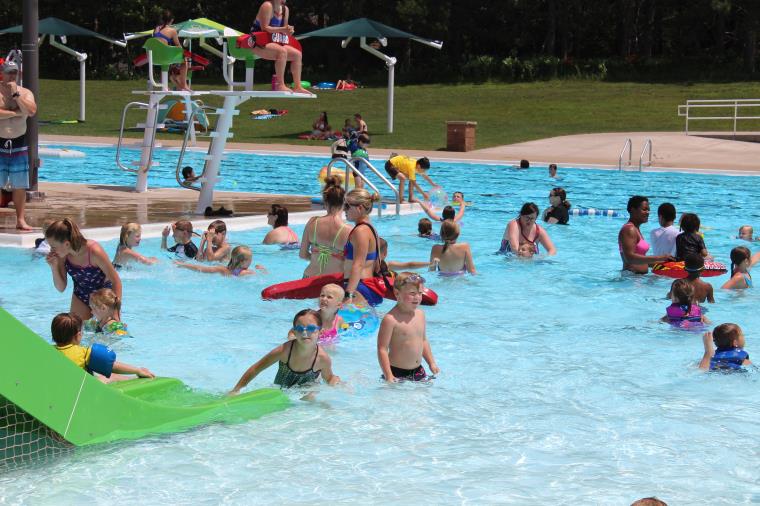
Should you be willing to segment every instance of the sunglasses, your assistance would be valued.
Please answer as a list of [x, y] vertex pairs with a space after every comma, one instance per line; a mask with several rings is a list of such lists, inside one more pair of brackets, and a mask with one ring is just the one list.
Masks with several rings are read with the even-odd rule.
[[305, 332], [310, 334], [318, 331], [322, 328], [320, 326], [312, 324], [306, 325], [308, 326], [296, 325], [291, 328], [297, 334], [301, 334]]
[[346, 202], [343, 207], [344, 210], [347, 211], [352, 207], [358, 207], [361, 205], [359, 204], [353, 204]]
[[399, 288], [407, 284], [425, 284], [425, 279], [420, 275], [416, 274], [412, 274], [406, 278], [400, 283], [395, 283], [395, 287]]

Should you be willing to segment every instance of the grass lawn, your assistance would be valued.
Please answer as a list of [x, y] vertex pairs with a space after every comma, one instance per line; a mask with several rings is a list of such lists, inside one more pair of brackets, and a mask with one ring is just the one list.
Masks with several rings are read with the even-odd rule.
[[[332, 128], [340, 129], [345, 119], [360, 111], [369, 125], [374, 147], [421, 149], [437, 150], [445, 148], [445, 122], [449, 120], [477, 121], [477, 148], [482, 148], [568, 134], [622, 131], [677, 131], [683, 129], [684, 120], [676, 115], [677, 105], [688, 99], [732, 98], [754, 98], [760, 96], [760, 83], [663, 84], [617, 83], [575, 80], [557, 81], [510, 84], [421, 85], [396, 87], [395, 132], [387, 135], [386, 88], [365, 88], [349, 92], [320, 91], [316, 100], [250, 100], [242, 105], [240, 115], [233, 126], [234, 141], [240, 142], [305, 144], [324, 145], [328, 142], [299, 140], [295, 136], [308, 130], [320, 111], [327, 111]], [[143, 81], [87, 81], [87, 122], [82, 124], [41, 125], [40, 133], [92, 136], [117, 136], [122, 109], [128, 101], [147, 99], [130, 91], [144, 87]], [[78, 81], [42, 80], [39, 113], [42, 120], [76, 119], [78, 111]], [[249, 114], [252, 109], [286, 109], [290, 112], [283, 117], [265, 121], [251, 120]], [[729, 130], [730, 121], [697, 123], [704, 130]], [[740, 130], [760, 130], [760, 121], [740, 121]], [[132, 126], [141, 119], [137, 112], [128, 116], [127, 126]], [[221, 99], [212, 98], [205, 101], [209, 105], [221, 105]], [[180, 134], [158, 134], [163, 137], [180, 138]], [[197, 85], [198, 91], [213, 87]], [[140, 132], [131, 132], [130, 136], [141, 136]]]

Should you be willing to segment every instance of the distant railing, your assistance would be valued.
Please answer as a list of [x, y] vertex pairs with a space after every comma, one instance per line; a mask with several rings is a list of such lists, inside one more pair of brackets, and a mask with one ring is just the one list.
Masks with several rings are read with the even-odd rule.
[[622, 150], [621, 151], [619, 157], [619, 162], [618, 166], [620, 171], [624, 170], [623, 169], [623, 162], [624, 156], [627, 150], [628, 155], [628, 159], [627, 166], [630, 166], [632, 161], [632, 140], [630, 138], [626, 139], [626, 140]]
[[[760, 108], [760, 99], [725, 99], [721, 100], [687, 100], [686, 105], [678, 105], [678, 116], [685, 117], [685, 134], [689, 133], [689, 121], [733, 120], [733, 134], [735, 137], [737, 130], [737, 124], [738, 120], [760, 120], [760, 116], [743, 116], [739, 115], [741, 109]], [[731, 113], [723, 116], [694, 116], [693, 113], [705, 108], [714, 109], [725, 109]]]

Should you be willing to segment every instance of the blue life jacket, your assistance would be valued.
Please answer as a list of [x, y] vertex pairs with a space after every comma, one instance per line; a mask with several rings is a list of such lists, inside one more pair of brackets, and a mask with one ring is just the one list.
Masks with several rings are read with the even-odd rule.
[[740, 348], [718, 348], [710, 361], [710, 370], [720, 370], [724, 371], [733, 370], [741, 370], [743, 362], [749, 358], [748, 352]]

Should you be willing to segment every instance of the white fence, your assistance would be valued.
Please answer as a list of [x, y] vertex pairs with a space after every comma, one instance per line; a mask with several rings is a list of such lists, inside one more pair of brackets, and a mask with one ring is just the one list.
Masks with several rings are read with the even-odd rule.
[[[689, 125], [690, 121], [706, 121], [717, 120], [722, 121], [731, 120], [733, 124], [733, 134], [736, 135], [738, 120], [760, 120], [760, 116], [744, 116], [739, 114], [745, 110], [748, 114], [752, 114], [752, 108], [756, 108], [755, 114], [760, 113], [760, 99], [726, 99], [724, 100], [687, 100], [687, 104], [678, 106], [678, 116], [685, 117], [685, 133], [689, 134]], [[721, 116], [705, 116], [693, 115], [703, 109], [710, 109], [714, 110], [718, 109], [725, 110], [726, 114]]]

